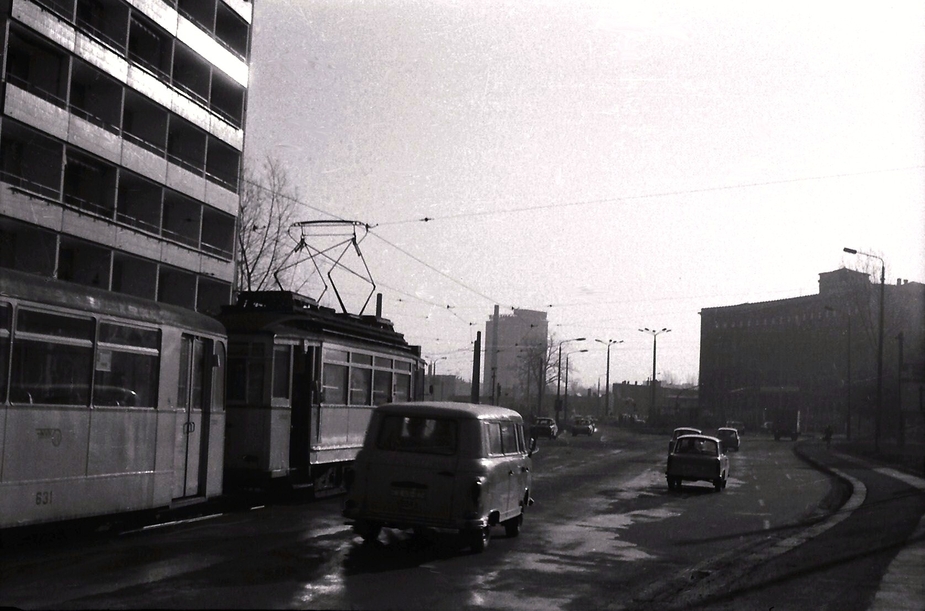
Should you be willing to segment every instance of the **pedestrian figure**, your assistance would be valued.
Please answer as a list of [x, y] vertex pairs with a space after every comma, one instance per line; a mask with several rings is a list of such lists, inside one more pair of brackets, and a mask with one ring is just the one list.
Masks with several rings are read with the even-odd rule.
[[824, 439], [828, 450], [830, 447], [831, 441], [833, 434], [833, 429], [830, 424], [825, 427], [824, 434]]

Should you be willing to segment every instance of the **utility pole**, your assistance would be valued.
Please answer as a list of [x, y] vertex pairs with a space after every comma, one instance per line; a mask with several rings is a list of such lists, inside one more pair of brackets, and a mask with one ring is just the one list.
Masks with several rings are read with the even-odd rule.
[[481, 332], [478, 330], [475, 342], [473, 357], [472, 383], [471, 390], [471, 394], [470, 398], [472, 403], [479, 404], [480, 368], [481, 340]]

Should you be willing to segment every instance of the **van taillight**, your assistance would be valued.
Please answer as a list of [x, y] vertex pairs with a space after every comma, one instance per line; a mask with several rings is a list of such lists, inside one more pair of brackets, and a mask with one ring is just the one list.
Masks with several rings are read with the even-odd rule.
[[482, 485], [481, 481], [476, 481], [472, 483], [471, 494], [471, 499], [474, 505], [478, 506], [481, 497], [482, 491]]

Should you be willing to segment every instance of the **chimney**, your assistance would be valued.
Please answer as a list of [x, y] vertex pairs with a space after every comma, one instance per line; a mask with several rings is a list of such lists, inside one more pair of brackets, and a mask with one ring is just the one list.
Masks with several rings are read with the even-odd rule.
[[376, 317], [381, 319], [382, 315], [382, 294], [377, 292], [376, 305]]

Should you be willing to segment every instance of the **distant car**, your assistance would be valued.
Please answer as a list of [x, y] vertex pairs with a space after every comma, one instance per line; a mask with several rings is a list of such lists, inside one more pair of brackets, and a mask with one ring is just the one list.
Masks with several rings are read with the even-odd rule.
[[732, 420], [727, 421], [724, 428], [735, 428], [739, 435], [744, 435], [746, 428], [744, 422]]
[[592, 419], [584, 417], [581, 417], [574, 419], [570, 427], [571, 435], [576, 436], [580, 434], [585, 434], [589, 436], [593, 436], [597, 429]]
[[668, 457], [666, 469], [666, 476], [669, 490], [679, 490], [683, 481], [708, 481], [712, 483], [717, 493], [726, 487], [729, 467], [729, 459], [723, 448], [721, 440], [715, 437], [697, 434], [679, 436], [673, 450]]
[[719, 438], [725, 449], [738, 451], [740, 446], [740, 438], [738, 432], [735, 428], [727, 427], [722, 427], [717, 430], [717, 438]]
[[550, 439], [556, 439], [559, 434], [558, 426], [555, 420], [549, 417], [538, 417], [533, 423], [530, 428], [530, 436], [534, 438], [544, 437]]
[[695, 434], [700, 434], [703, 432], [698, 429], [690, 427], [679, 427], [674, 429], [671, 440], [670, 440], [668, 445], [668, 449], [669, 455], [672, 451], [674, 446], [675, 441], [682, 435]]

